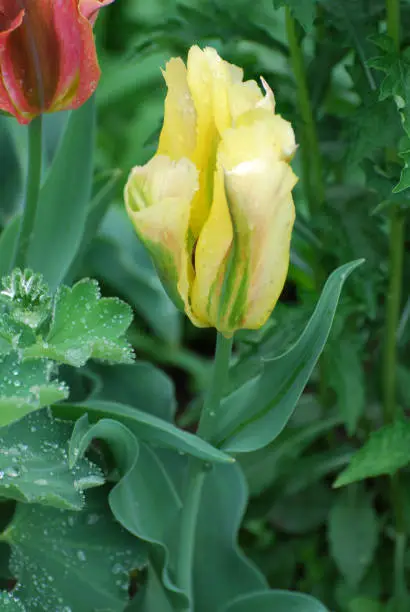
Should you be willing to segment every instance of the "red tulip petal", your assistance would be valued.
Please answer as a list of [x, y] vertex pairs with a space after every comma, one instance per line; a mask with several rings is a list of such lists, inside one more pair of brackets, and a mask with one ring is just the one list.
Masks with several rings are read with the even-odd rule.
[[115, 0], [80, 0], [79, 5], [81, 14], [85, 17], [94, 25], [99, 10], [103, 7], [112, 3]]
[[55, 12], [55, 31], [59, 40], [61, 57], [58, 83], [55, 96], [50, 110], [73, 109], [82, 105], [92, 94], [95, 90], [99, 81], [100, 73], [91, 23], [80, 13], [77, 0], [54, 0]]
[[[0, 109], [13, 115], [18, 115], [19, 111], [14, 100], [10, 94], [5, 82], [8, 82], [10, 76], [8, 72], [10, 68], [5, 60], [7, 45], [10, 35], [20, 27], [23, 21], [24, 15], [24, 10], [14, 11], [10, 10], [13, 8], [3, 1], [0, 4]], [[26, 122], [30, 120], [19, 116], [20, 122]]]

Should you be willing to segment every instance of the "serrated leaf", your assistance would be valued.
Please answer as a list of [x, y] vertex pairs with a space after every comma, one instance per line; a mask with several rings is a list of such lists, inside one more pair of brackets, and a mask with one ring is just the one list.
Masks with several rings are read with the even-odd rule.
[[112, 361], [131, 362], [131, 350], [124, 337], [126, 331], [132, 320], [132, 312], [129, 306], [117, 298], [101, 298], [98, 285], [95, 280], [83, 279], [70, 288], [64, 286], [59, 289], [56, 295], [52, 321], [47, 338], [36, 345], [26, 349], [24, 353], [25, 357], [44, 357], [63, 363], [77, 367], [84, 365], [88, 359], [93, 357]]
[[289, 8], [292, 14], [300, 23], [306, 31], [310, 31], [312, 28], [316, 12], [316, 4], [318, 0], [273, 0], [274, 6], [275, 8], [279, 8], [285, 6]]
[[335, 487], [343, 486], [366, 478], [375, 477], [383, 474], [387, 474], [391, 475], [401, 468], [407, 465], [410, 461], [410, 422], [398, 420], [394, 423], [386, 426], [371, 434], [369, 439], [364, 445], [353, 457], [350, 464], [339, 476], [334, 484]]
[[12, 546], [11, 569], [19, 583], [13, 593], [30, 610], [42, 612], [64, 612], [69, 609], [78, 612], [89, 612], [94, 609], [103, 612], [122, 612], [128, 600], [129, 573], [133, 569], [141, 569], [146, 563], [146, 551], [144, 545], [125, 531], [114, 519], [106, 502], [106, 493], [101, 490], [88, 494], [86, 507], [80, 512], [72, 512], [30, 504], [18, 504], [12, 520], [1, 537]]
[[410, 186], [410, 152], [409, 148], [410, 128], [410, 54], [409, 50], [401, 51], [397, 50], [392, 40], [386, 35], [380, 35], [372, 38], [373, 42], [385, 53], [368, 61], [368, 65], [375, 69], [383, 71], [386, 75], [381, 84], [379, 94], [380, 100], [384, 100], [388, 98], [393, 98], [402, 121], [403, 128], [407, 137], [404, 144], [400, 148], [399, 156], [403, 158], [404, 164], [399, 183], [395, 187], [393, 192], [397, 193], [402, 191]]
[[282, 431], [292, 414], [301, 394], [322, 351], [330, 331], [344, 281], [349, 275], [363, 260], [359, 260], [342, 266], [333, 272], [327, 281], [315, 310], [308, 324], [299, 339], [291, 349], [275, 359], [266, 360], [263, 371], [225, 399], [217, 416], [215, 440], [225, 450], [231, 453], [250, 452], [266, 446]]
[[368, 494], [361, 489], [354, 491], [342, 491], [332, 508], [329, 516], [328, 535], [331, 553], [341, 573], [350, 585], [355, 586], [359, 584], [372, 561], [376, 550], [378, 539], [378, 519]]
[[59, 402], [68, 396], [68, 389], [62, 384], [57, 381], [51, 381], [52, 369], [52, 364], [43, 359], [29, 360], [21, 362], [17, 351], [0, 356], [0, 427], [7, 425], [18, 420], [29, 413], [38, 410], [43, 407]]
[[83, 490], [104, 484], [104, 477], [100, 469], [85, 458], [76, 464], [75, 468], [68, 466], [68, 444], [72, 430], [72, 425], [52, 418], [45, 410], [29, 415], [17, 422], [0, 430], [0, 497], [7, 498], [29, 503], [38, 503], [63, 509], [80, 510], [84, 505]]
[[2, 591], [4, 592], [0, 592], [0, 608], [3, 608], [4, 612], [26, 612], [27, 610], [20, 600], [19, 600], [13, 595], [8, 592]]
[[32, 329], [23, 323], [15, 321], [9, 313], [4, 311], [0, 305], [0, 355], [4, 355], [25, 347], [32, 345], [36, 342], [36, 336]]
[[327, 612], [327, 610], [320, 602], [309, 595], [277, 590], [275, 590], [248, 594], [233, 601], [223, 609], [223, 612], [313, 612]]
[[15, 269], [10, 275], [2, 278], [1, 283], [0, 299], [8, 308], [10, 315], [17, 323], [21, 323], [34, 330], [36, 330], [46, 318], [50, 312], [51, 300], [48, 287], [40, 274], [35, 273], [31, 270], [27, 269], [23, 271], [19, 269]]

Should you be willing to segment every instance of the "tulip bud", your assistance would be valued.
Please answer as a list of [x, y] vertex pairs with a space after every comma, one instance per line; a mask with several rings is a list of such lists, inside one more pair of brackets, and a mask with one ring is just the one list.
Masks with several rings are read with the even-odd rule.
[[92, 27], [99, 9], [114, 0], [18, 0], [2, 0], [0, 14], [0, 109], [16, 117], [20, 123], [27, 123], [41, 113], [77, 108], [85, 102], [96, 89], [100, 75], [93, 36]]
[[222, 60], [214, 50], [191, 47], [186, 68], [181, 59], [173, 59], [168, 63], [164, 74], [168, 89], [165, 105], [165, 117], [156, 156], [145, 166], [134, 168], [125, 189], [126, 208], [139, 236], [147, 247], [166, 287], [174, 302], [185, 311], [195, 325], [204, 327], [213, 326], [228, 337], [238, 329], [257, 329], [265, 323], [280, 296], [288, 270], [291, 234], [295, 212], [291, 193], [297, 179], [288, 163], [296, 150], [294, 134], [291, 125], [275, 112], [275, 100], [272, 92], [263, 79], [264, 95], [255, 81], [244, 81], [241, 69]]

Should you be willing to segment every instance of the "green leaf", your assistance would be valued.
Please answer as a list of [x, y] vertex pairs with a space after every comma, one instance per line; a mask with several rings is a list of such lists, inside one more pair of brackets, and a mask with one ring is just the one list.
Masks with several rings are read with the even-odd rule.
[[[304, 451], [308, 447], [317, 439], [325, 435], [341, 424], [340, 417], [327, 416], [326, 418], [318, 414], [318, 419], [312, 423], [296, 428], [288, 427], [269, 445], [252, 453], [238, 455], [238, 461], [242, 468], [247, 480], [251, 496], [259, 495], [270, 486], [275, 483], [282, 474], [288, 475], [288, 471], [292, 473], [292, 480], [295, 476], [296, 471], [292, 469], [295, 464], [301, 466], [305, 464], [307, 458], [303, 456], [297, 461]], [[308, 406], [300, 401], [297, 409], [301, 405], [308, 411]], [[299, 479], [298, 471], [296, 475]]]
[[225, 399], [219, 412], [216, 427], [216, 439], [223, 449], [230, 453], [250, 452], [264, 447], [277, 437], [288, 421], [323, 349], [330, 331], [343, 284], [349, 275], [364, 260], [358, 260], [342, 266], [333, 272], [327, 281], [315, 310], [306, 328], [294, 346], [281, 356], [266, 361], [262, 372]]
[[342, 575], [350, 585], [355, 586], [359, 584], [373, 560], [378, 541], [378, 518], [372, 505], [370, 496], [362, 489], [346, 490], [341, 492], [335, 502], [330, 512], [328, 530], [328, 536], [331, 554]]
[[[257, 591], [267, 587], [266, 580], [249, 559], [247, 559], [237, 544], [238, 532], [243, 516], [247, 500], [247, 492], [244, 478], [239, 468], [234, 466], [215, 466], [207, 475], [204, 483], [198, 519], [194, 566], [194, 590], [196, 606], [196, 612], [210, 612], [224, 609], [224, 605], [236, 597], [251, 591]], [[254, 609], [247, 607], [246, 612]]]
[[381, 84], [379, 96], [381, 101], [391, 97], [395, 102], [402, 121], [402, 126], [407, 137], [403, 141], [399, 155], [403, 158], [404, 166], [399, 183], [395, 187], [393, 191], [395, 193], [402, 191], [410, 186], [410, 54], [409, 50], [401, 51], [396, 50], [393, 40], [386, 35], [380, 35], [372, 37], [373, 42], [383, 51], [383, 55], [374, 58], [368, 61], [368, 65], [376, 69], [383, 71], [386, 75]]
[[113, 454], [117, 468], [122, 476], [109, 495], [109, 503], [112, 511], [118, 522], [136, 537], [148, 543], [153, 550], [154, 565], [162, 577], [162, 581], [175, 605], [185, 602], [185, 598], [173, 582], [169, 574], [170, 551], [173, 541], [174, 530], [181, 508], [181, 502], [177, 493], [161, 462], [151, 449], [138, 441], [132, 432], [121, 423], [108, 419], [104, 419], [90, 426], [87, 417], [82, 417], [76, 424], [70, 446], [70, 456], [72, 465], [83, 456], [92, 440], [97, 438], [105, 441]]
[[18, 153], [17, 151], [12, 132], [14, 119], [4, 117], [0, 117], [0, 183], [1, 187], [0, 204], [0, 225], [5, 225], [14, 212], [22, 191], [23, 181], [23, 175]]
[[364, 597], [359, 597], [350, 602], [348, 612], [385, 612], [384, 604], [382, 604], [374, 600], [369, 599]]
[[174, 421], [176, 406], [175, 390], [172, 380], [163, 372], [148, 362], [138, 362], [131, 364], [112, 365], [92, 364], [92, 370], [101, 376], [102, 385], [89, 399], [96, 400], [114, 401], [136, 407], [141, 407], [148, 413], [170, 422]]
[[289, 8], [292, 14], [300, 23], [306, 31], [310, 31], [312, 28], [316, 12], [316, 4], [318, 0], [273, 0], [275, 9], [284, 6]]
[[68, 389], [62, 384], [57, 381], [51, 381], [52, 369], [51, 363], [41, 359], [21, 361], [17, 352], [12, 352], [6, 355], [0, 355], [0, 427], [7, 425], [18, 420], [27, 414], [65, 399], [68, 395]]
[[7, 592], [2, 591], [0, 594], [0, 607], [2, 607], [5, 612], [27, 612], [27, 610], [23, 604], [18, 599], [14, 597], [14, 595]]
[[356, 431], [359, 419], [363, 414], [365, 407], [365, 386], [366, 382], [363, 367], [363, 354], [357, 341], [349, 335], [343, 333], [337, 335], [337, 338], [332, 339], [328, 348], [332, 350], [326, 350], [326, 358], [329, 363], [329, 383], [336, 393], [338, 407], [346, 425], [347, 432], [349, 436], [353, 435]]
[[269, 519], [275, 528], [286, 533], [298, 535], [314, 531], [320, 527], [326, 520], [331, 503], [331, 492], [327, 486], [321, 482], [317, 482], [301, 491], [291, 494], [282, 494], [273, 505], [269, 513]]
[[1, 537], [12, 546], [11, 569], [19, 582], [13, 594], [29, 609], [44, 612], [71, 610], [78, 612], [89, 612], [93, 610], [108, 612], [122, 612], [128, 600], [129, 573], [133, 569], [141, 569], [146, 563], [146, 551], [143, 544], [120, 527], [113, 517], [106, 503], [105, 493], [101, 490], [88, 494], [86, 507], [80, 512], [71, 512], [29, 504], [18, 504], [14, 517]]
[[16, 242], [19, 234], [20, 228], [21, 214], [17, 213], [12, 220], [10, 220], [0, 235], [0, 277], [9, 273], [12, 266], [13, 259]]
[[84, 505], [83, 490], [104, 484], [104, 477], [100, 469], [84, 458], [74, 468], [70, 468], [68, 462], [68, 444], [73, 426], [69, 423], [55, 420], [44, 411], [29, 415], [20, 421], [0, 430], [0, 497], [14, 499], [21, 502], [36, 503], [71, 510], [80, 510]]
[[23, 271], [16, 269], [8, 276], [4, 277], [1, 281], [0, 299], [7, 306], [11, 318], [18, 323], [22, 323], [35, 331], [47, 317], [51, 308], [51, 299], [48, 286], [44, 282], [42, 276], [28, 269]]
[[81, 242], [85, 227], [92, 184], [94, 137], [94, 100], [92, 97], [85, 105], [72, 112], [60, 145], [41, 191], [39, 201], [33, 237], [29, 249], [27, 266], [42, 274], [53, 292], [58, 287], [74, 259]]
[[122, 173], [118, 170], [114, 170], [109, 173], [105, 174], [98, 179], [97, 183], [98, 187], [89, 207], [83, 236], [75, 258], [70, 267], [66, 275], [65, 280], [66, 284], [72, 284], [73, 279], [77, 275], [90, 243], [96, 234], [103, 219], [115, 195], [115, 191], [118, 187], [118, 183]]
[[174, 425], [134, 407], [117, 403], [98, 400], [90, 401], [80, 404], [61, 404], [53, 407], [54, 414], [73, 419], [77, 419], [87, 412], [92, 422], [102, 418], [112, 418], [124, 423], [140, 440], [162, 447], [168, 448], [197, 457], [205, 461], [219, 463], [233, 463], [234, 459], [220, 450], [215, 448], [200, 438], [186, 431], [179, 429]]
[[394, 423], [386, 426], [371, 434], [369, 439], [364, 445], [353, 457], [350, 464], [338, 477], [334, 485], [336, 487], [342, 486], [371, 477], [375, 477], [384, 474], [392, 475], [410, 462], [410, 422], [398, 420]]
[[127, 362], [131, 361], [131, 350], [123, 336], [132, 321], [132, 313], [129, 306], [117, 298], [101, 298], [98, 285], [95, 281], [84, 279], [75, 284], [71, 289], [64, 286], [59, 289], [56, 295], [52, 321], [46, 340], [40, 341], [34, 346], [25, 349], [25, 357], [45, 357], [63, 363], [78, 367], [85, 364], [91, 357], [112, 361]]
[[308, 595], [284, 591], [275, 590], [271, 591], [265, 591], [257, 593], [252, 593], [240, 598], [236, 599], [223, 609], [223, 612], [318, 612], [327, 612], [327, 610], [319, 601]]

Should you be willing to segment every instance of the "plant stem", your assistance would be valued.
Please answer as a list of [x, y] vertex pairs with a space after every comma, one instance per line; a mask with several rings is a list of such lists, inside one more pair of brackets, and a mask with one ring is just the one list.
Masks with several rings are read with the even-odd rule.
[[303, 146], [301, 151], [304, 180], [306, 188], [309, 205], [311, 212], [318, 210], [325, 200], [325, 188], [322, 169], [322, 161], [320, 153], [317, 133], [307, 82], [307, 78], [301, 46], [297, 36], [295, 21], [290, 12], [289, 8], [286, 8], [286, 28], [290, 54], [291, 63], [296, 83], [298, 99], [303, 125], [303, 135], [302, 133]]
[[395, 206], [390, 213], [389, 248], [390, 253], [389, 274], [389, 285], [387, 299], [387, 304], [383, 372], [383, 397], [384, 419], [386, 424], [394, 421], [397, 415], [398, 409], [396, 398], [397, 352], [397, 331], [399, 323], [401, 302], [402, 286], [402, 277], [404, 242], [404, 218], [401, 212]]
[[[185, 591], [191, 603], [191, 607], [187, 608], [187, 612], [193, 612], [193, 566], [195, 547], [196, 528], [202, 489], [207, 469], [206, 463], [192, 458], [189, 463], [188, 480], [181, 516], [180, 534], [177, 565], [177, 585]], [[205, 399], [198, 428], [198, 435], [205, 439], [209, 439], [212, 435], [212, 425], [219, 407], [227, 379], [233, 339], [226, 339], [222, 334], [218, 333], [214, 363], [211, 382]]]
[[[389, 286], [387, 298], [387, 306], [385, 336], [383, 380], [383, 397], [384, 419], [385, 423], [393, 422], [397, 415], [396, 387], [397, 343], [397, 332], [400, 314], [402, 291], [402, 276], [404, 245], [404, 217], [397, 205], [392, 207], [390, 212], [389, 247], [390, 256], [389, 271]], [[386, 0], [387, 24], [387, 32], [394, 42], [397, 52], [400, 46], [400, 0]], [[387, 151], [387, 159], [391, 152]]]
[[[383, 411], [385, 424], [390, 423], [397, 418], [399, 410], [396, 393], [397, 359], [397, 332], [399, 324], [402, 294], [402, 279], [404, 248], [405, 226], [404, 217], [398, 206], [392, 206], [390, 213], [389, 246], [389, 286], [387, 298], [387, 304], [383, 372]], [[399, 612], [405, 612], [407, 605], [407, 592], [404, 571], [404, 557], [406, 546], [406, 538], [400, 480], [400, 476], [398, 472], [391, 478], [391, 504], [393, 509], [395, 525], [394, 584], [394, 611]], [[386, 0], [387, 33], [393, 39], [397, 52], [400, 48], [400, 0]], [[392, 154], [388, 150], [386, 156], [388, 160]]]
[[17, 243], [14, 254], [13, 267], [25, 268], [27, 261], [27, 255], [34, 227], [40, 189], [42, 165], [42, 114], [37, 117], [33, 119], [28, 128], [28, 169], [26, 185], [24, 210], [23, 210], [20, 230]]
[[215, 358], [213, 370], [209, 388], [205, 398], [198, 429], [198, 435], [207, 440], [211, 439], [213, 424], [217, 411], [218, 411], [223, 393], [227, 380], [229, 367], [229, 363], [231, 355], [233, 342], [233, 337], [229, 338], [225, 338], [222, 334], [218, 332], [216, 345]]

